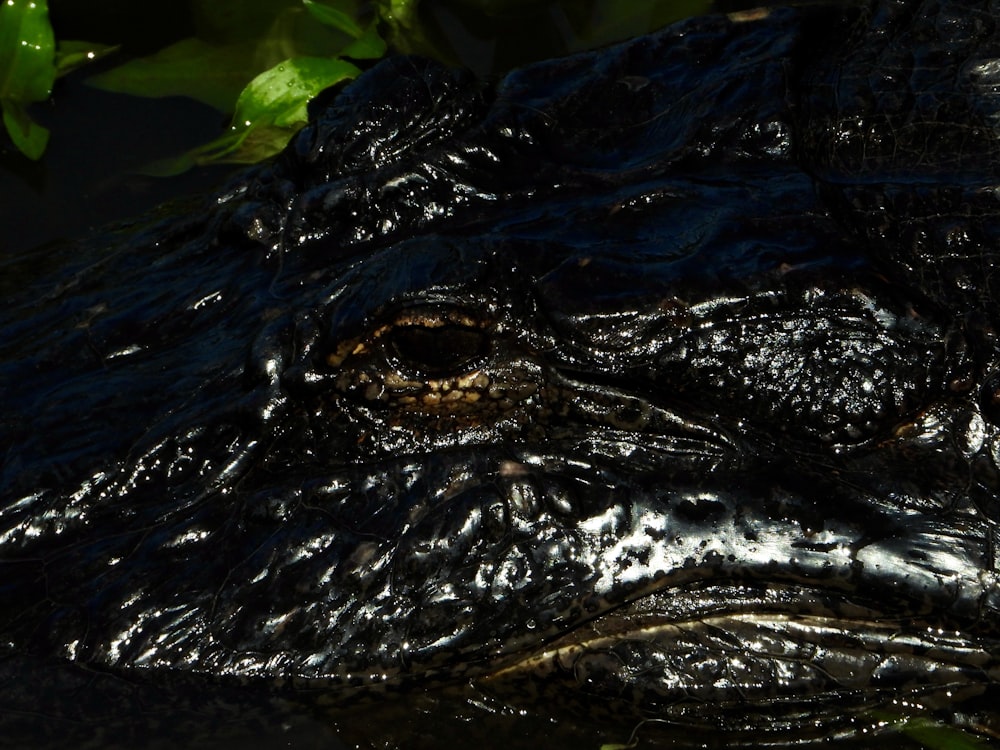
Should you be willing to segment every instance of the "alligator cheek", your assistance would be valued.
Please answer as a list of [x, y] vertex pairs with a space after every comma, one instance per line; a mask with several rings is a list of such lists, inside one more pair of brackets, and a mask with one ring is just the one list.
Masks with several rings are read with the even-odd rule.
[[[684, 486], [680, 475], [672, 489], [657, 489], [662, 473], [598, 482], [577, 464], [551, 465], [535, 454], [482, 448], [458, 462], [456, 456], [387, 462], [371, 472], [361, 470], [310, 482], [259, 499], [240, 524], [254, 551], [228, 573], [241, 583], [213, 593], [211, 630], [225, 635], [214, 655], [203, 652], [204, 663], [235, 670], [254, 653], [282, 655], [252, 668], [297, 675], [304, 684], [337, 686], [412, 682], [485, 674], [529, 658], [545, 643], [564, 635], [577, 645], [631, 630], [652, 632], [654, 641], [704, 622], [771, 622], [777, 630], [801, 617], [852, 622], [898, 623], [900, 641], [919, 637], [925, 626], [961, 631], [970, 651], [994, 637], [997, 602], [982, 598], [981, 571], [990, 553], [976, 542], [986, 531], [968, 508], [957, 517], [957, 529], [942, 528], [939, 508], [888, 510], [849, 500], [835, 517], [815, 513], [814, 496], [794, 493], [792, 485], [762, 502], [757, 491]], [[133, 631], [129, 648], [140, 652], [159, 631]], [[958, 624], [979, 618], [981, 633], [968, 632]], [[160, 642], [156, 658], [169, 658], [170, 648]], [[178, 658], [193, 644], [176, 643]], [[788, 639], [810, 643], [808, 632]], [[742, 482], [735, 473], [722, 485]], [[124, 604], [136, 613], [142, 601]]]

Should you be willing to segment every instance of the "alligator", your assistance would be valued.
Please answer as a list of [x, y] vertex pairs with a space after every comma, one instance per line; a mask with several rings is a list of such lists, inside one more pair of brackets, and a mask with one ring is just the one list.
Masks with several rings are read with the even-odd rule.
[[[338, 718], [355, 745], [422, 747], [391, 721], [351, 719], [403, 705], [424, 716], [434, 691], [454, 696], [463, 725], [480, 727], [483, 746], [517, 744], [494, 727], [526, 717], [621, 726], [653, 719], [694, 743], [748, 744], [869, 737], [915, 715], [997, 733], [1000, 677], [1000, 369], [994, 285], [1000, 227], [1000, 10], [996, 0], [878, 0], [870, 5], [808, 5], [702, 16], [604, 50], [532, 64], [491, 82], [419, 57], [392, 56], [316, 104], [311, 122], [274, 161], [240, 174], [210, 199], [118, 227], [51, 253], [46, 271], [23, 277], [0, 325], [0, 648], [0, 726], [43, 747], [47, 729], [85, 731], [103, 710], [120, 715], [160, 700], [199, 704], [260, 694]], [[155, 708], [164, 738], [174, 730], [168, 709]]]

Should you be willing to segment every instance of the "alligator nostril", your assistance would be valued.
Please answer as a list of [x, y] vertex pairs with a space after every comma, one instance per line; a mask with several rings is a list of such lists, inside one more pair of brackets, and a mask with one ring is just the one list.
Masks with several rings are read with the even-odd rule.
[[703, 498], [685, 499], [678, 504], [676, 509], [679, 516], [692, 523], [703, 523], [710, 520], [717, 520], [726, 510], [726, 506], [718, 500]]
[[401, 325], [385, 334], [391, 353], [398, 362], [410, 369], [429, 375], [457, 374], [488, 354], [490, 346], [489, 336], [480, 329], [462, 325], [440, 325], [436, 326], [414, 325]]

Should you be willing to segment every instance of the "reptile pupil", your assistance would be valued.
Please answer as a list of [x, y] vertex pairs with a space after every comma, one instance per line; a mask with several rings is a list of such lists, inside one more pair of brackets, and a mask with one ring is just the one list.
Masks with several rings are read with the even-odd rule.
[[389, 344], [398, 362], [413, 370], [427, 374], [438, 375], [462, 372], [487, 353], [489, 346], [488, 336], [479, 329], [458, 325], [428, 326], [409, 325], [396, 327], [389, 335]]

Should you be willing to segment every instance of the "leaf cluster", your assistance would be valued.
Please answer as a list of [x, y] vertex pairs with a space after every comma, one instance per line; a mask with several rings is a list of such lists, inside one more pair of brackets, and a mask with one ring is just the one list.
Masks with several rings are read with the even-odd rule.
[[[103, 90], [145, 97], [189, 96], [232, 117], [229, 126], [219, 137], [179, 157], [149, 165], [146, 172], [159, 175], [177, 174], [192, 166], [210, 163], [255, 163], [281, 150], [307, 119], [307, 102], [327, 87], [359, 75], [359, 61], [382, 58], [389, 46], [399, 51], [426, 54], [452, 62], [462, 62], [446, 42], [426, 32], [421, 9], [439, 4], [476, 14], [490, 27], [491, 19], [556, 10], [573, 25], [578, 42], [550, 54], [594, 46], [655, 28], [675, 18], [706, 10], [708, 0], [418, 0], [188, 0], [195, 33], [145, 57], [130, 60], [88, 79], [87, 83]], [[47, 0], [3, 0], [0, 4], [0, 108], [6, 130], [16, 147], [31, 160], [41, 158], [50, 134], [29, 115], [30, 104], [47, 100], [57, 77], [80, 64], [117, 51], [117, 47], [56, 39], [49, 21]]]
[[[386, 44], [377, 31], [378, 18], [365, 0], [195, 0], [196, 35], [181, 40], [148, 57], [137, 58], [87, 80], [90, 85], [109, 91], [148, 97], [189, 96], [232, 116], [231, 124], [220, 137], [180, 157], [150, 166], [155, 174], [174, 174], [194, 165], [212, 162], [254, 163], [280, 150], [307, 119], [306, 103], [325, 88], [361, 73], [352, 60], [376, 59], [386, 54]], [[18, 149], [32, 160], [42, 157], [49, 132], [30, 118], [27, 105], [48, 99], [55, 79], [76, 65], [115, 50], [102, 45], [55, 40], [45, 0], [5, 0], [0, 5], [0, 103], [7, 132]]]
[[87, 61], [95, 59], [110, 50], [105, 46], [65, 40], [57, 46], [48, 17], [47, 0], [4, 0], [0, 5], [0, 107], [5, 128], [17, 148], [32, 160], [40, 158], [48, 142], [49, 131], [33, 121], [26, 110], [29, 105], [47, 99], [56, 77]]

